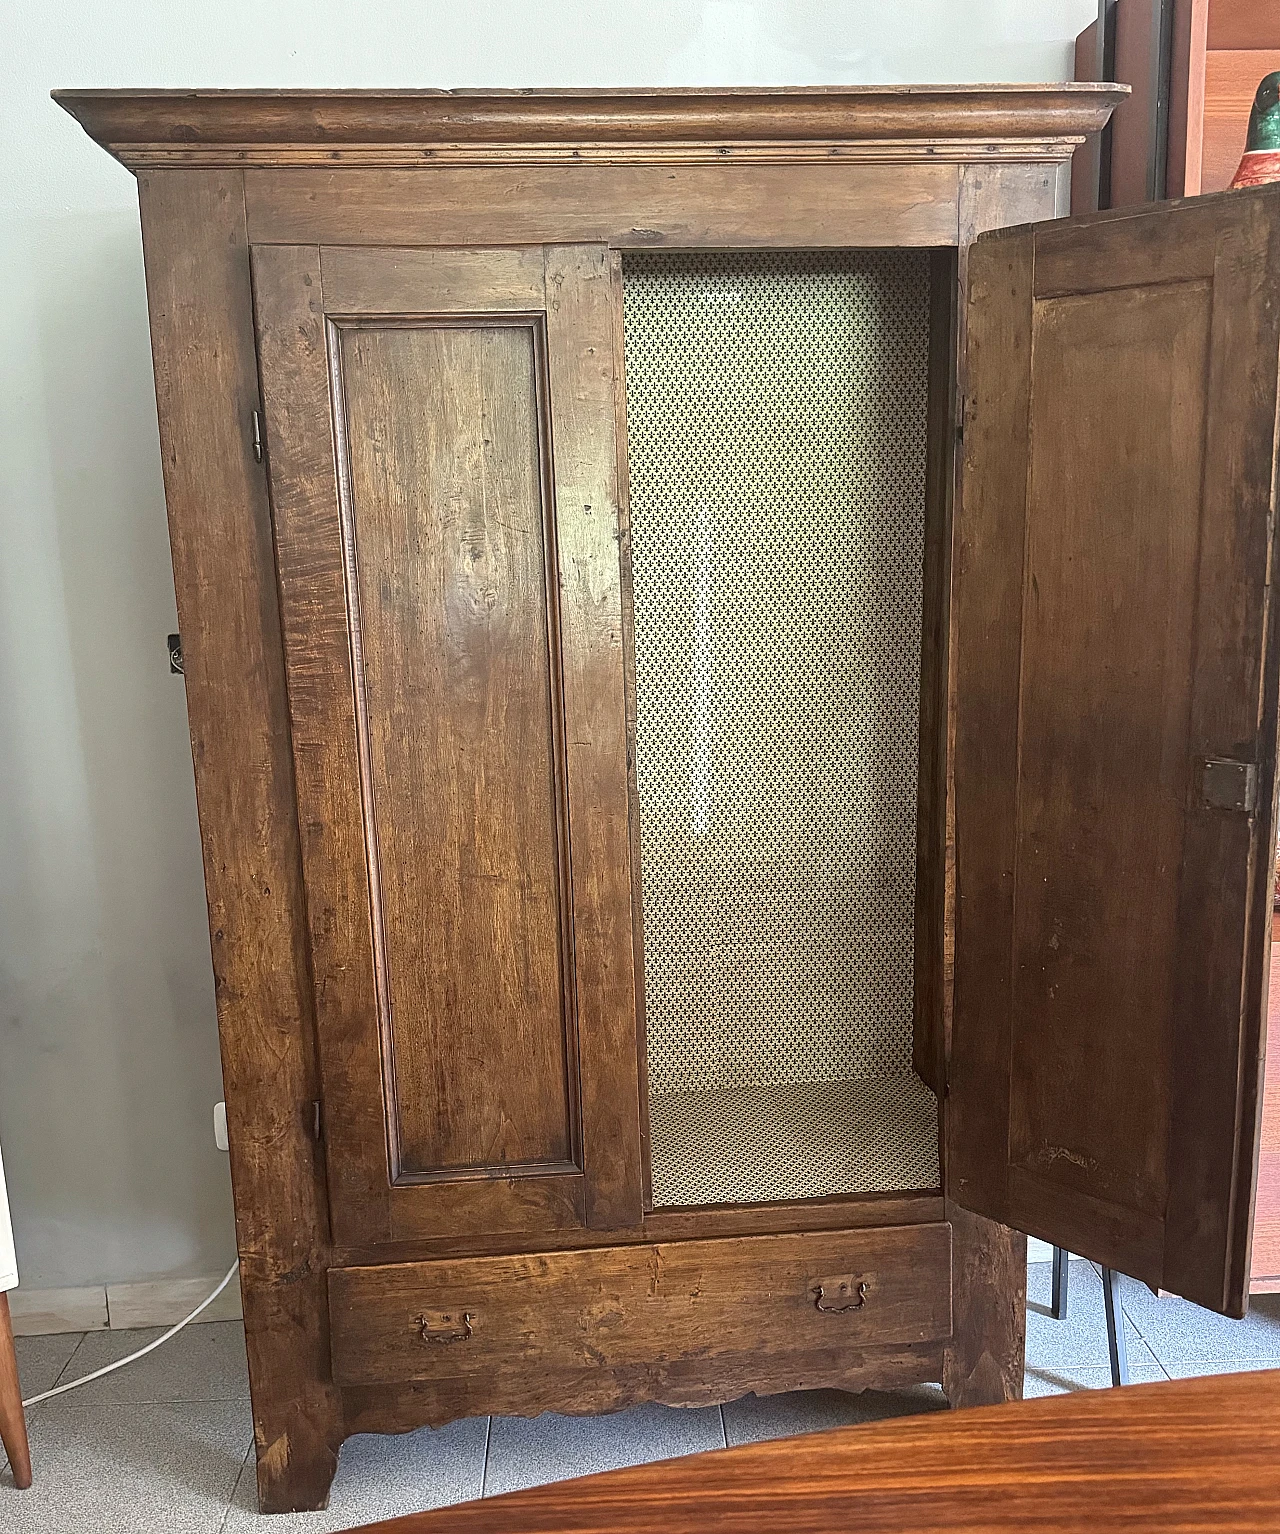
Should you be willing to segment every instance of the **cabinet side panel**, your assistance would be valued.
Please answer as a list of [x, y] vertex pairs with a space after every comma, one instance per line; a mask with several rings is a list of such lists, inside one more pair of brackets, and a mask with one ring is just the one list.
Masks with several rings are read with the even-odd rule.
[[264, 1512], [324, 1506], [343, 1430], [340, 1398], [329, 1382], [327, 1313], [323, 1298], [328, 1222], [325, 1186], [311, 1130], [311, 1104], [318, 1094], [280, 634], [265, 477], [251, 455], [250, 421], [258, 399], [241, 176], [232, 170], [143, 174], [139, 180], [160, 433], [208, 898], [256, 1441], [259, 1495]]
[[548, 651], [555, 634], [553, 528], [546, 525], [543, 463], [550, 450], [539, 421], [541, 341], [539, 324], [514, 316], [507, 322], [342, 327], [342, 431], [349, 477], [346, 535], [358, 568], [360, 672], [376, 842], [400, 1172], [413, 1174], [565, 1164], [577, 1159], [569, 1085], [566, 948], [561, 831], [564, 820], [556, 658]]

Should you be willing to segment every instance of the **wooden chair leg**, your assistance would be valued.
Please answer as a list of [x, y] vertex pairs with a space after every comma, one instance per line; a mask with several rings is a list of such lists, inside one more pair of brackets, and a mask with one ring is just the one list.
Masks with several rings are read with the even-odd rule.
[[0, 1440], [8, 1457], [15, 1485], [19, 1489], [27, 1489], [32, 1483], [31, 1463], [7, 1293], [0, 1291]]

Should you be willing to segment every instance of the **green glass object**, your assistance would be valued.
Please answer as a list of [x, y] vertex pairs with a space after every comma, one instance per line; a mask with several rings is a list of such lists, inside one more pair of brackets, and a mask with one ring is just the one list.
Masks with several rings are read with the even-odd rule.
[[1234, 188], [1259, 185], [1280, 180], [1280, 72], [1273, 72], [1264, 77], [1258, 88], [1250, 114], [1246, 146], [1240, 164], [1230, 185]]
[[1246, 152], [1271, 151], [1280, 151], [1280, 71], [1265, 76], [1258, 88], [1250, 114]]

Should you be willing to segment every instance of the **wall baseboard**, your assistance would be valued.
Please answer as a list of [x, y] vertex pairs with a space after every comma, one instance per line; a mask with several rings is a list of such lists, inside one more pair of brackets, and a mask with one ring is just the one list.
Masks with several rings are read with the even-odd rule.
[[[222, 1275], [216, 1275], [55, 1289], [27, 1289], [20, 1286], [8, 1292], [14, 1335], [27, 1336], [109, 1329], [130, 1329], [173, 1325], [187, 1314], [218, 1285]], [[197, 1323], [241, 1319], [241, 1290], [235, 1279], [197, 1319]]]

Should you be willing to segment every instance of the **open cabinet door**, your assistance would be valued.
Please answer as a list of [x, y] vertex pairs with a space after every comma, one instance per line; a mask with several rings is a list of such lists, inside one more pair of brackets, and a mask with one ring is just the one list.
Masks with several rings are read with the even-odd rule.
[[1280, 302], [1280, 187], [1001, 231], [978, 240], [969, 255], [962, 483], [954, 582], [956, 925], [955, 1000], [949, 1081], [946, 1186], [955, 1203], [1221, 1311], [1244, 1314], [1256, 1152], [1275, 820], [1277, 636], [1271, 592]]

